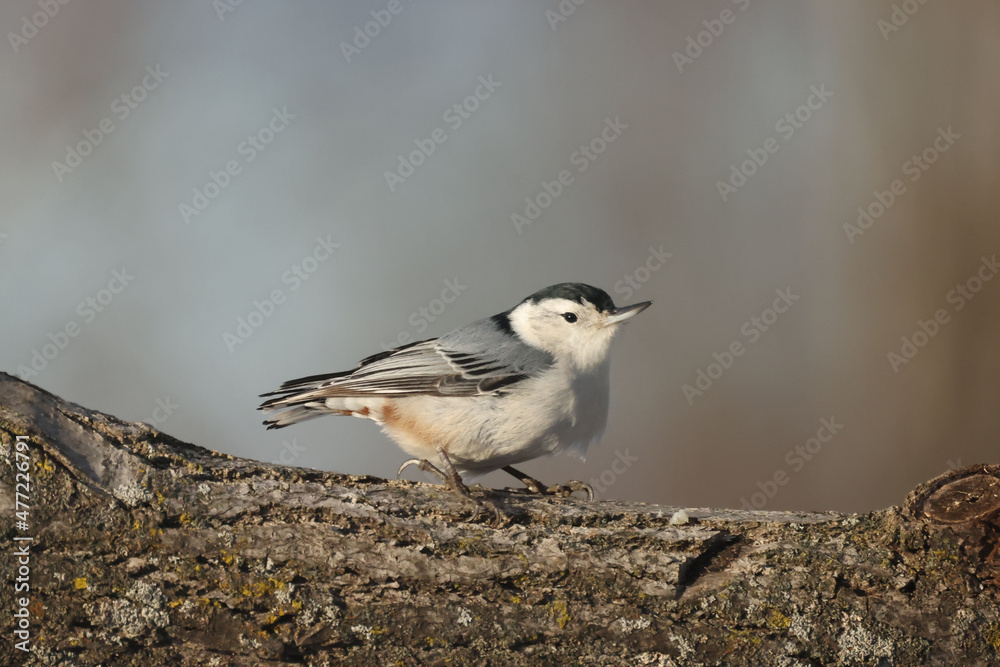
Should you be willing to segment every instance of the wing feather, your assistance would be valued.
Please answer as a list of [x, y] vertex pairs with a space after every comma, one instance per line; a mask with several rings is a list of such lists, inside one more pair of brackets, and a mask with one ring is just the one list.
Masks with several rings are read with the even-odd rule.
[[303, 377], [283, 383], [278, 390], [261, 395], [270, 398], [259, 407], [266, 410], [294, 406], [336, 397], [423, 395], [452, 396], [470, 396], [499, 393], [504, 389], [536, 375], [554, 362], [549, 354], [526, 345], [508, 334], [497, 322], [495, 316], [451, 333], [441, 338], [419, 341], [367, 357], [353, 370]]

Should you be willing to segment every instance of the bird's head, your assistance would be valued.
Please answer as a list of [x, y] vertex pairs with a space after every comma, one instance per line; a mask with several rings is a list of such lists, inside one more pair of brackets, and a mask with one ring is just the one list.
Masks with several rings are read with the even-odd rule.
[[607, 358], [612, 339], [623, 323], [649, 306], [652, 302], [648, 301], [617, 308], [608, 294], [602, 290], [582, 283], [561, 283], [541, 290], [528, 297], [509, 312], [508, 316], [512, 331], [524, 342], [552, 354], [557, 361], [564, 361], [581, 370], [588, 370], [604, 362]]

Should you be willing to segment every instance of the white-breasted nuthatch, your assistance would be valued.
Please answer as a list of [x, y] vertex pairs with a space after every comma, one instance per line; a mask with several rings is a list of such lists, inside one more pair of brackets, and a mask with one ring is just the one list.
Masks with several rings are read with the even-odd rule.
[[[263, 421], [271, 430], [327, 414], [352, 415], [373, 420], [414, 459], [404, 462], [399, 471], [412, 464], [437, 475], [448, 487], [471, 498], [459, 473], [482, 474], [502, 468], [535, 492], [565, 495], [583, 489], [593, 498], [591, 487], [578, 481], [547, 487], [511, 466], [531, 459], [568, 450], [581, 456], [604, 433], [609, 405], [609, 347], [621, 324], [650, 305], [649, 301], [619, 308], [605, 291], [582, 283], [561, 283], [538, 291], [506, 311], [455, 330], [439, 338], [416, 342], [364, 358], [355, 370], [315, 375], [286, 381], [258, 409], [284, 411]], [[428, 460], [437, 457], [444, 471]]]

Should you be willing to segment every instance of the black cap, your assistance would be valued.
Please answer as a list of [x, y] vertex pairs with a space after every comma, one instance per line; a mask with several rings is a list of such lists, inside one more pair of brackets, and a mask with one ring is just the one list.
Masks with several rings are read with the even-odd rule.
[[615, 309], [615, 305], [612, 299], [604, 290], [582, 283], [560, 283], [542, 289], [523, 300], [536, 303], [546, 298], [561, 298], [577, 302], [582, 304], [584, 299], [592, 304], [601, 312], [609, 312]]

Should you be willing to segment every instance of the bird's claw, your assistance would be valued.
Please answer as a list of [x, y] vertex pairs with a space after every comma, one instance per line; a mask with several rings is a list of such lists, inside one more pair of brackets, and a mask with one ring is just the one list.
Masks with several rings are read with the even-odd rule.
[[447, 476], [441, 470], [425, 459], [412, 458], [406, 461], [399, 467], [397, 474], [397, 480], [400, 479], [402, 472], [408, 467], [416, 464], [421, 471], [428, 472], [435, 475], [443, 482], [447, 481]]
[[475, 521], [479, 516], [481, 509], [487, 509], [493, 514], [493, 518], [499, 523], [505, 522], [506, 516], [502, 510], [491, 500], [484, 498], [478, 498], [471, 495], [465, 496], [477, 504], [474, 513], [469, 521]]
[[521, 481], [524, 483], [527, 490], [533, 493], [541, 495], [545, 495], [549, 491], [537, 480], [531, 477], [527, 477]]
[[482, 509], [489, 509], [493, 514], [495, 519], [500, 522], [506, 517], [496, 504], [487, 498], [480, 498], [473, 495], [466, 484], [462, 481], [460, 476], [456, 473], [454, 476], [444, 475], [445, 487], [455, 492], [476, 504], [476, 509], [469, 521], [473, 521], [477, 519]]
[[588, 496], [588, 500], [593, 500], [595, 496], [593, 489], [590, 485], [577, 480], [572, 480], [564, 484], [559, 484], [546, 487], [538, 480], [511, 466], [505, 466], [503, 470], [516, 478], [524, 484], [528, 491], [541, 495], [554, 495], [558, 497], [571, 497], [574, 492], [579, 491], [585, 491]]
[[506, 516], [498, 506], [490, 500], [485, 498], [481, 499], [473, 495], [457, 473], [449, 475], [427, 460], [415, 458], [405, 461], [399, 468], [397, 474], [397, 480], [406, 468], [415, 464], [421, 471], [428, 472], [439, 478], [445, 487], [472, 501], [476, 504], [475, 512], [470, 519], [474, 521], [479, 515], [481, 510], [485, 508], [491, 511], [498, 522], [503, 520]]
[[[553, 485], [545, 489], [544, 493], [561, 497], [571, 497], [575, 491], [583, 491], [587, 493], [588, 499], [590, 501], [594, 500], [595, 495], [592, 486], [586, 483], [576, 480], [571, 480], [566, 483]], [[531, 491], [541, 492], [533, 489]]]

